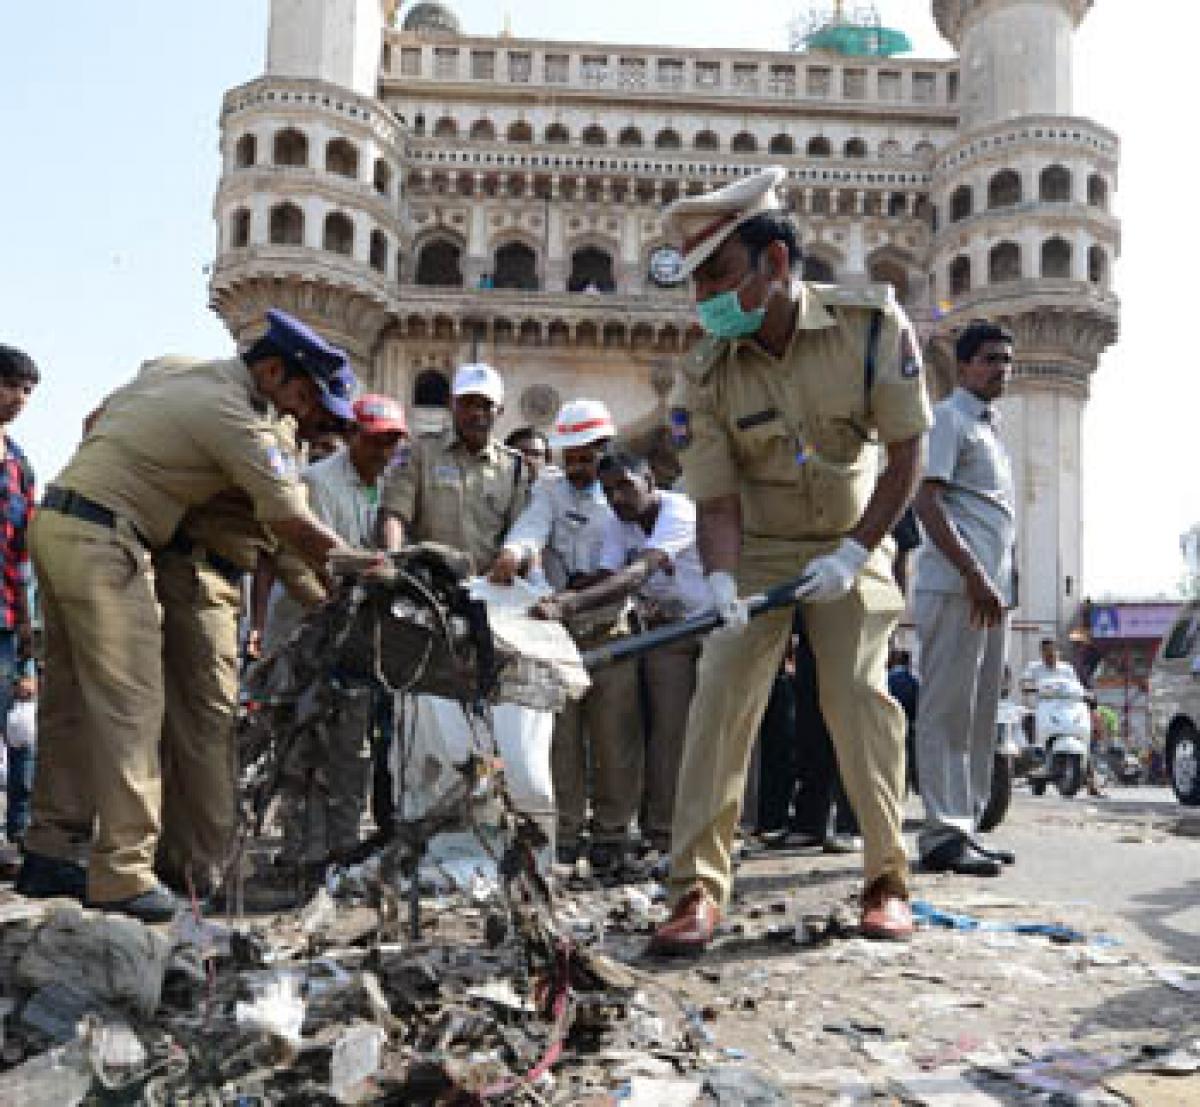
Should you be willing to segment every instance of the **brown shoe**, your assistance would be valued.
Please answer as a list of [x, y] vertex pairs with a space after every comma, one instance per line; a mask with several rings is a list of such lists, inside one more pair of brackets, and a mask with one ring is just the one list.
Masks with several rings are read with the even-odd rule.
[[907, 940], [915, 930], [910, 907], [906, 898], [898, 894], [884, 881], [878, 881], [864, 893], [860, 926], [860, 931], [863, 937], [884, 940]]
[[702, 953], [711, 942], [716, 928], [721, 918], [720, 909], [705, 889], [698, 885], [689, 890], [677, 903], [667, 921], [658, 928], [648, 945], [648, 953], [666, 956], [696, 956]]

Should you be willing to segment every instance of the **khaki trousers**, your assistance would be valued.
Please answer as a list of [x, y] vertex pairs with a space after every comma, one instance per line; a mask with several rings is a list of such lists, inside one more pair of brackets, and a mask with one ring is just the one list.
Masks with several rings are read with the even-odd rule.
[[592, 685], [582, 699], [569, 702], [556, 717], [552, 741], [552, 771], [558, 819], [557, 840], [560, 845], [576, 845], [586, 822], [588, 749], [591, 753], [592, 807], [592, 837], [598, 842], [612, 843], [627, 840], [631, 819], [638, 813], [643, 790], [644, 752], [638, 696], [638, 673], [636, 661], [631, 660], [598, 670], [592, 676]]
[[179, 883], [190, 867], [199, 888], [209, 887], [226, 857], [236, 829], [237, 748], [235, 727], [238, 686], [237, 618], [240, 605], [240, 589], [196, 556], [164, 551], [154, 556], [156, 589], [162, 612], [165, 703], [161, 751], [163, 795], [159, 865], [166, 879]]
[[658, 848], [666, 849], [670, 840], [677, 781], [687, 727], [688, 713], [695, 687], [700, 645], [695, 641], [685, 641], [648, 653], [642, 662], [649, 704], [649, 729], [646, 746], [646, 778], [642, 825], [643, 834]]
[[150, 555], [123, 520], [115, 530], [42, 509], [30, 526], [30, 547], [41, 591], [46, 651], [46, 678], [38, 704], [39, 746], [33, 796], [33, 815], [26, 842], [29, 851], [89, 864], [87, 895], [96, 902], [110, 902], [136, 896], [158, 884], [153, 869], [158, 838], [161, 797], [159, 750], [163, 713], [162, 639]]
[[[906, 893], [908, 863], [902, 835], [902, 807], [904, 768], [904, 715], [886, 690], [885, 667], [888, 642], [903, 605], [885, 551], [875, 550], [851, 592], [833, 603], [804, 605], [804, 618], [816, 664], [821, 707], [832, 738], [849, 800], [859, 820], [864, 840], [864, 868], [867, 885], [884, 880], [899, 893]], [[727, 904], [732, 884], [731, 845], [740, 812], [749, 757], [792, 626], [791, 608], [755, 618], [739, 636], [710, 636], [703, 645], [676, 792], [669, 887], [672, 903], [699, 883], [721, 904]], [[743, 596], [799, 574], [808, 560], [834, 545], [747, 539], [743, 548], [738, 580]]]

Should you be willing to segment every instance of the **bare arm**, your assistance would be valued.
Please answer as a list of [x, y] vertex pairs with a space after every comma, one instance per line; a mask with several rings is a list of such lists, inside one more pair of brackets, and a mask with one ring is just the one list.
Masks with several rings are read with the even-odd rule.
[[562, 619], [617, 602], [635, 593], [651, 575], [668, 563], [669, 559], [666, 553], [660, 550], [645, 550], [631, 564], [617, 572], [604, 574], [599, 581], [579, 591], [566, 591], [535, 604], [531, 612], [535, 617], [549, 619]]
[[396, 552], [402, 549], [405, 543], [405, 529], [404, 524], [398, 516], [390, 512], [380, 511], [376, 526], [376, 543], [379, 548], [389, 553]]
[[278, 521], [272, 521], [271, 526], [278, 536], [320, 572], [324, 572], [328, 554], [334, 549], [345, 545], [336, 533], [318, 521], [315, 517], [305, 514]]
[[972, 623], [985, 627], [997, 626], [1002, 616], [1003, 605], [998, 591], [947, 516], [942, 499], [945, 485], [941, 481], [924, 480], [919, 488], [914, 504], [916, 514], [933, 544], [947, 559], [962, 576], [972, 610], [971, 617]]
[[879, 476], [874, 490], [858, 523], [848, 536], [868, 551], [876, 548], [883, 539], [896, 525], [912, 497], [920, 473], [922, 436], [915, 437], [887, 444], [885, 468]]

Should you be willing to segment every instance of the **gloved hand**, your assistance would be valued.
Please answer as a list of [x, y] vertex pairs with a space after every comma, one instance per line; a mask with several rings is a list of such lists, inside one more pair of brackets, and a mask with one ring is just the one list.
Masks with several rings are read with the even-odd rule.
[[833, 552], [813, 559], [809, 564], [803, 580], [794, 593], [798, 600], [813, 603], [831, 602], [841, 598], [849, 592], [869, 557], [869, 551], [853, 539], [845, 538]]
[[712, 605], [722, 620], [722, 626], [713, 633], [734, 635], [740, 634], [750, 620], [747, 600], [739, 599], [736, 582], [731, 574], [724, 572], [714, 572], [707, 575], [705, 579], [709, 590]]

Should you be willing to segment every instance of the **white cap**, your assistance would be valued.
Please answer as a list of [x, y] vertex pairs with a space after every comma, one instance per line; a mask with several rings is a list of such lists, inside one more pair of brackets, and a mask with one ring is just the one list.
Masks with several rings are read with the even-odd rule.
[[497, 406], [503, 405], [504, 386], [500, 375], [489, 365], [482, 363], [462, 365], [456, 372], [452, 386], [452, 396], [457, 397], [471, 394], [483, 396]]
[[664, 219], [668, 229], [680, 239], [683, 255], [682, 276], [688, 276], [719, 249], [738, 227], [758, 215], [784, 209], [777, 188], [787, 177], [786, 169], [772, 166], [705, 195], [678, 199], [665, 210]]
[[616, 429], [611, 415], [604, 402], [587, 399], [578, 399], [567, 402], [560, 410], [549, 438], [551, 447], [555, 449], [568, 449], [588, 445], [598, 441], [615, 437]]

